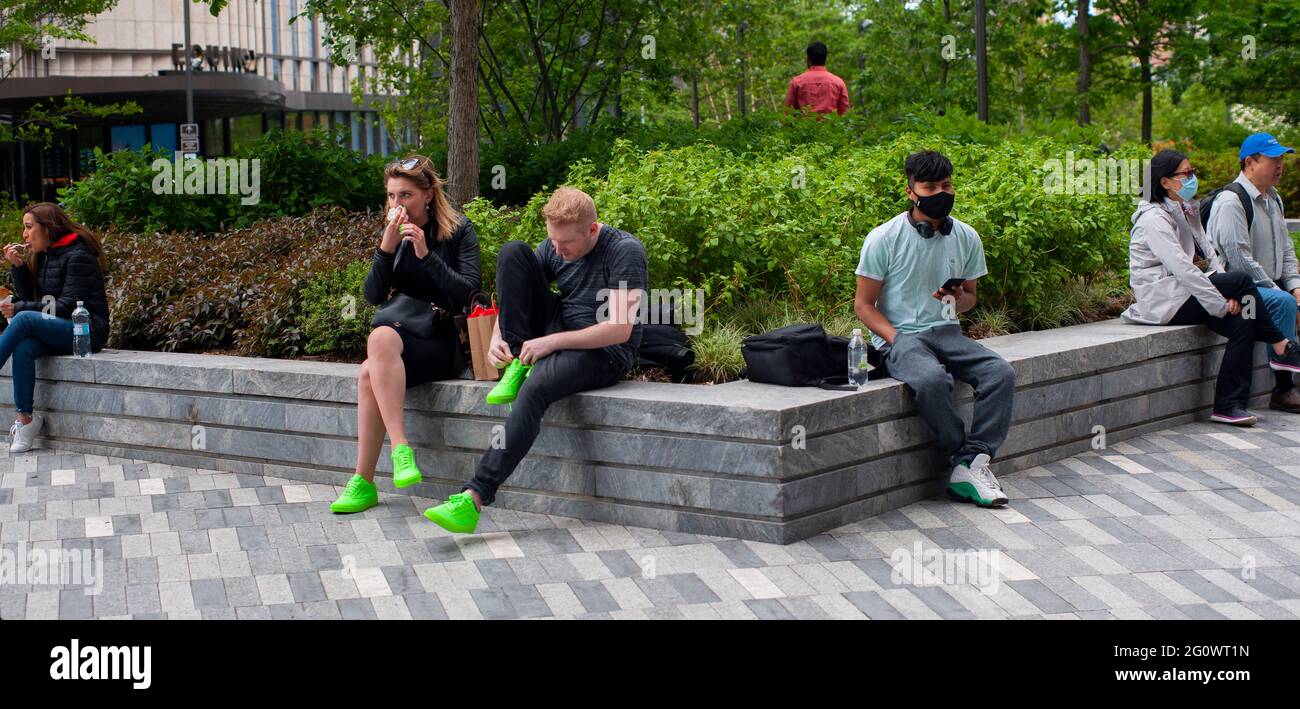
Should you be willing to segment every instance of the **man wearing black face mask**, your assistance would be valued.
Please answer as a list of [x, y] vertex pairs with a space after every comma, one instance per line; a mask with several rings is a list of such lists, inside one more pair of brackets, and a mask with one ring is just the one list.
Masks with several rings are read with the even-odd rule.
[[[948, 492], [952, 497], [986, 507], [1003, 506], [1008, 501], [989, 465], [1010, 428], [1015, 379], [1012, 367], [997, 354], [963, 335], [957, 316], [976, 305], [976, 279], [988, 273], [980, 238], [972, 227], [949, 216], [954, 203], [951, 161], [935, 151], [922, 151], [909, 156], [906, 162], [907, 192], [912, 208], [871, 231], [865, 239], [857, 269], [856, 315], [871, 331], [874, 346], [883, 353], [888, 374], [906, 384], [914, 393], [918, 412], [937, 436], [937, 446], [951, 465]], [[975, 388], [973, 423], [968, 435], [951, 397], [954, 376]]]

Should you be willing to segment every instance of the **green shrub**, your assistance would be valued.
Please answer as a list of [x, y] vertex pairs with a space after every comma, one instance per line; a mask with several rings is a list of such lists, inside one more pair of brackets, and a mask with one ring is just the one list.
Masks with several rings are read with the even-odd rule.
[[262, 220], [287, 216], [302, 217], [318, 207], [329, 205], [356, 212], [381, 209], [386, 196], [382, 178], [384, 157], [367, 157], [339, 144], [320, 130], [310, 135], [278, 130], [263, 135], [233, 158], [258, 160], [258, 202], [246, 205], [238, 185], [226, 187], [229, 194], [161, 194], [160, 172], [152, 167], [157, 159], [175, 163], [172, 154], [146, 145], [139, 151], [121, 150], [108, 153], [95, 149], [93, 172], [82, 180], [60, 190], [61, 201], [88, 227], [102, 229], [112, 226], [131, 232], [184, 231], [215, 233], [228, 228], [245, 227]]
[[154, 193], [154, 181], [158, 174], [152, 166], [156, 160], [173, 160], [169, 153], [146, 144], [140, 151], [120, 150], [107, 153], [96, 147], [94, 151], [94, 171], [82, 180], [59, 190], [62, 203], [84, 225], [93, 229], [102, 229], [114, 226], [124, 230], [147, 233], [161, 230], [178, 231], [201, 231], [216, 230], [227, 217], [227, 204], [224, 196], [165, 194]]
[[305, 339], [304, 350], [309, 354], [329, 353], [350, 356], [363, 356], [371, 328], [370, 324], [376, 308], [365, 301], [363, 293], [364, 282], [372, 262], [363, 260], [350, 263], [344, 268], [321, 275], [311, 280], [303, 291], [297, 320], [301, 325]]
[[305, 348], [302, 299], [310, 284], [371, 256], [383, 218], [373, 213], [349, 213], [333, 207], [318, 209], [306, 217], [281, 217], [213, 236], [164, 232], [141, 236], [110, 229], [102, 234], [109, 261], [108, 293], [111, 316], [110, 347], [182, 351], [231, 350], [242, 355], [280, 357], [302, 354]]
[[236, 227], [246, 226], [256, 221], [284, 216], [304, 216], [321, 206], [331, 206], [354, 212], [383, 209], [386, 195], [382, 171], [388, 159], [378, 155], [366, 156], [338, 143], [334, 138], [319, 130], [309, 135], [300, 132], [276, 130], [262, 136], [235, 157], [260, 160], [261, 199], [257, 205], [241, 205], [238, 194], [229, 198], [229, 212]]
[[692, 348], [695, 354], [695, 361], [692, 369], [698, 382], [723, 382], [737, 379], [744, 364], [741, 348], [742, 340], [749, 334], [733, 324], [724, 322], [711, 326], [707, 324], [698, 336], [692, 337]]
[[[568, 181], [594, 196], [601, 220], [634, 233], [648, 251], [651, 288], [704, 288], [711, 303], [740, 303], [758, 294], [787, 302], [797, 311], [826, 316], [851, 309], [859, 251], [867, 232], [906, 209], [902, 165], [907, 154], [926, 146], [944, 151], [956, 165], [957, 217], [973, 226], [983, 239], [990, 274], [981, 281], [981, 301], [1028, 319], [1048, 305], [1056, 290], [1071, 277], [1123, 270], [1127, 261], [1128, 219], [1133, 207], [1131, 194], [1050, 194], [1044, 188], [1044, 165], [1078, 146], [1045, 138], [987, 146], [906, 136], [878, 146], [840, 148], [814, 143], [741, 155], [709, 144], [641, 153], [625, 142], [617, 145], [607, 176], [600, 176], [589, 161], [572, 167]], [[515, 238], [537, 244], [545, 236], [540, 210], [548, 195], [541, 192], [520, 209], [496, 207], [481, 200], [468, 206], [484, 247], [484, 264], [491, 264], [501, 243]], [[1116, 153], [1119, 158], [1146, 156], [1146, 148], [1127, 148]]]

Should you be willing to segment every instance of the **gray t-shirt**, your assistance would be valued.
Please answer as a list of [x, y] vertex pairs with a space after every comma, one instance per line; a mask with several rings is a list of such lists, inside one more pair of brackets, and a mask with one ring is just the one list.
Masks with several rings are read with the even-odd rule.
[[[546, 239], [534, 250], [548, 280], [555, 283], [559, 288], [563, 320], [567, 329], [576, 330], [597, 324], [598, 310], [603, 320], [608, 320], [611, 292], [620, 288], [645, 290], [648, 286], [647, 256], [644, 246], [632, 234], [602, 224], [596, 245], [590, 253], [572, 262], [566, 262], [556, 254], [550, 240]], [[635, 353], [642, 336], [641, 324], [636, 322], [628, 342], [603, 348], [625, 372], [635, 365]]]

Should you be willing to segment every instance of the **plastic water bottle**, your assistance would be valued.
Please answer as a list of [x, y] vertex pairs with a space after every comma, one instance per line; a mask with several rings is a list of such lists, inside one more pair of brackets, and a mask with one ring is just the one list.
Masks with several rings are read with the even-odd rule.
[[848, 379], [850, 384], [860, 388], [866, 384], [870, 367], [868, 360], [868, 350], [867, 345], [863, 337], [861, 329], [853, 329], [848, 348]]
[[72, 314], [74, 345], [74, 355], [79, 358], [89, 358], [91, 354], [90, 315], [83, 301], [77, 301], [77, 306]]

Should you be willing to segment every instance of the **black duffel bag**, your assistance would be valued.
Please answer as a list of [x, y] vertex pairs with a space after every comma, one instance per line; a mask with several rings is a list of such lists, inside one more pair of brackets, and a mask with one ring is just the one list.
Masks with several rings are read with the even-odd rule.
[[[828, 335], [819, 323], [790, 325], [765, 333], [744, 338], [741, 351], [747, 367], [740, 374], [751, 381], [788, 386], [817, 386], [828, 389], [852, 391], [857, 389], [848, 383], [847, 372], [848, 338]], [[868, 345], [868, 360], [876, 369], [869, 374], [869, 378], [879, 378], [879, 354]]]

